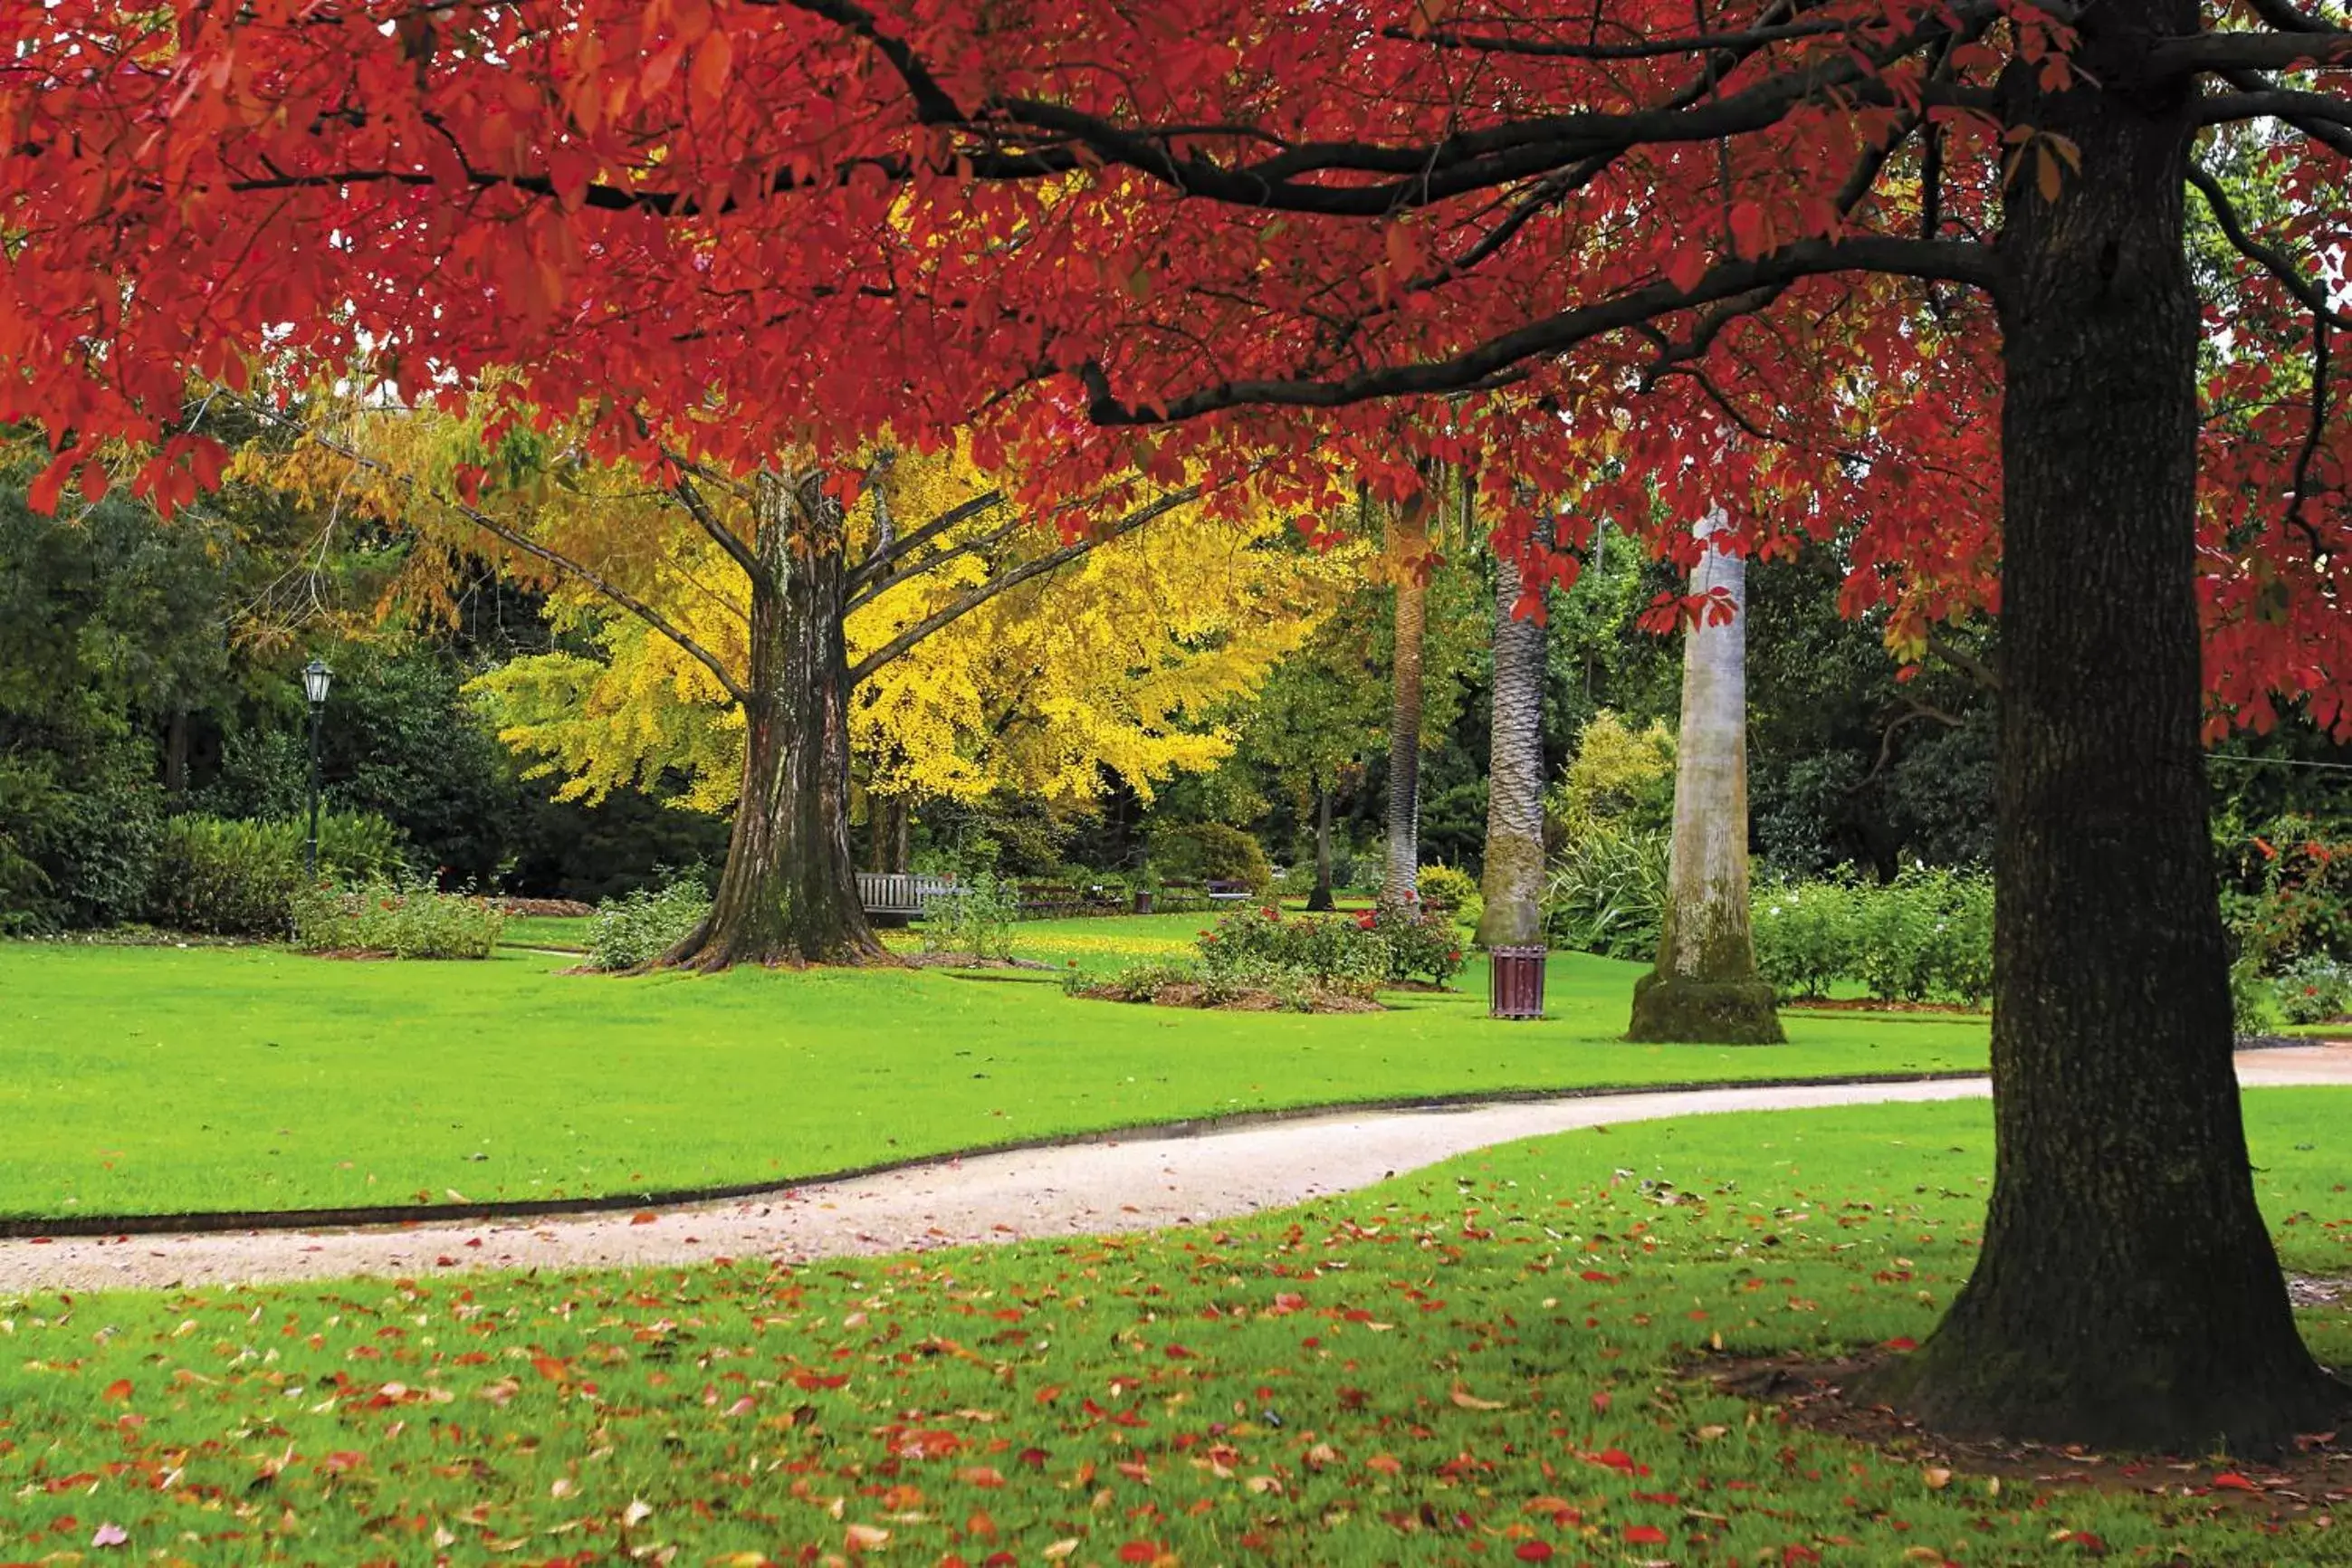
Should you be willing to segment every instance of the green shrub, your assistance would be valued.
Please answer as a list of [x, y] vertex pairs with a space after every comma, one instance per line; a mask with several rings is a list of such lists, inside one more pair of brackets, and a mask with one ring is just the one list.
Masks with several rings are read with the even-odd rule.
[[290, 910], [296, 946], [313, 952], [382, 953], [403, 959], [488, 959], [493, 952], [506, 916], [488, 900], [469, 895], [443, 893], [424, 886], [405, 887], [389, 880], [375, 880], [345, 887], [302, 886], [292, 897]]
[[1674, 735], [1657, 720], [1640, 731], [1630, 730], [1614, 712], [1604, 709], [1593, 714], [1578, 739], [1576, 753], [1546, 799], [1547, 811], [1568, 839], [1578, 840], [1599, 828], [1643, 835], [1664, 833], [1672, 822], [1676, 745]]
[[590, 922], [587, 934], [588, 963], [594, 969], [610, 972], [634, 970], [654, 962], [691, 934], [709, 912], [711, 895], [698, 879], [673, 879], [656, 888], [642, 888], [603, 901]]
[[920, 935], [925, 952], [970, 954], [982, 959], [1001, 961], [1011, 957], [1013, 928], [1020, 915], [1018, 889], [990, 872], [982, 871], [960, 879], [955, 893], [931, 901], [922, 916]]
[[1272, 888], [1274, 875], [1270, 861], [1255, 839], [1241, 830], [1221, 823], [1195, 823], [1164, 829], [1152, 836], [1150, 864], [1151, 874], [1164, 882], [1235, 881], [1243, 884], [1261, 897]]
[[1857, 984], [1875, 999], [1980, 1004], [1991, 990], [1993, 894], [1990, 878], [1979, 874], [1914, 868], [1883, 887], [1843, 879], [1801, 882], [1777, 880], [1759, 885], [1752, 896], [1751, 924], [1759, 972], [1785, 997], [1827, 995], [1838, 984]]
[[[1479, 880], [1465, 870], [1442, 863], [1420, 867], [1416, 875], [1418, 893], [1424, 901], [1443, 905], [1460, 918], [1464, 910], [1473, 910], [1483, 903]], [[1475, 913], [1467, 923], [1475, 924]]]
[[1277, 909], [1268, 908], [1229, 910], [1198, 942], [1202, 968], [1213, 978], [1234, 978], [1246, 974], [1261, 980], [1271, 973], [1286, 973], [1325, 983], [1368, 986], [1389, 975], [1392, 959], [1386, 940], [1373, 929], [1369, 916], [1329, 915], [1285, 918]]
[[1774, 880], [1759, 884], [1752, 892], [1751, 930], [1759, 974], [1783, 997], [1827, 996], [1837, 984], [1858, 970], [1861, 931], [1853, 909], [1859, 892], [1849, 877], [1814, 881]]
[[[214, 934], [278, 935], [288, 930], [293, 898], [303, 883], [307, 822], [257, 822], [184, 815], [165, 824], [149, 915], [158, 924]], [[395, 880], [405, 871], [400, 835], [391, 822], [371, 814], [323, 813], [320, 821], [319, 873], [321, 882], [354, 884]]]
[[45, 931], [111, 926], [142, 915], [153, 882], [162, 826], [161, 793], [151, 778], [152, 758], [131, 736], [109, 732], [89, 740], [68, 755], [0, 752], [0, 931]]
[[1284, 1011], [1312, 1012], [1333, 1009], [1336, 1005], [1370, 1003], [1373, 988], [1371, 982], [1322, 977], [1258, 961], [1213, 964], [1204, 960], [1172, 960], [1133, 965], [1108, 978], [1072, 971], [1063, 979], [1066, 994], [1131, 1003], [1192, 1000], [1214, 1007], [1247, 998], [1269, 1002]]
[[2326, 1024], [2352, 1013], [2352, 966], [2323, 954], [2310, 954], [2290, 964], [2273, 983], [2279, 1014], [2291, 1025]]
[[1666, 895], [1669, 840], [1665, 834], [1596, 826], [1571, 841], [1555, 858], [1548, 878], [1545, 911], [1546, 930], [1554, 945], [1628, 960], [1650, 960], [1656, 956]]
[[1463, 940], [1451, 914], [1391, 901], [1352, 918], [1373, 933], [1386, 949], [1389, 978], [1395, 981], [1422, 979], [1441, 986], [1462, 968], [1464, 961]]

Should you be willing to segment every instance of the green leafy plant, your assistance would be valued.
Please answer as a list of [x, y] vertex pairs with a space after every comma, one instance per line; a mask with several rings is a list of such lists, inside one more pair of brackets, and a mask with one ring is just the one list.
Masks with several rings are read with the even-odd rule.
[[384, 954], [402, 959], [487, 959], [492, 954], [506, 917], [496, 906], [482, 898], [379, 880], [345, 887], [302, 887], [293, 896], [290, 907], [295, 943], [305, 951]]
[[1426, 909], [1417, 902], [1388, 901], [1353, 919], [1376, 937], [1387, 952], [1388, 977], [1394, 981], [1422, 980], [1442, 987], [1463, 965], [1465, 955], [1462, 935], [1450, 914]]
[[[192, 816], [172, 818], [164, 826], [149, 914], [157, 924], [214, 934], [279, 935], [288, 929], [294, 898], [304, 883], [306, 822], [247, 820]], [[334, 812], [320, 817], [319, 880], [327, 884], [397, 880], [406, 870], [400, 832], [388, 820], [374, 815]]]
[[1260, 897], [1272, 888], [1274, 872], [1262, 847], [1250, 835], [1225, 824], [1210, 822], [1181, 825], [1157, 832], [1150, 842], [1150, 866], [1154, 874], [1169, 882], [1240, 881]]
[[1875, 999], [1910, 1002], [1941, 1001], [1977, 1005], [1990, 994], [1992, 977], [1993, 890], [1990, 878], [1979, 874], [1914, 867], [1887, 885], [1864, 884], [1848, 878], [1801, 882], [1777, 879], [1759, 885], [1752, 895], [1751, 927], [1759, 972], [1784, 997], [1825, 996], [1840, 984], [1857, 984]]
[[1349, 916], [1286, 917], [1271, 906], [1231, 910], [1199, 938], [1198, 947], [1204, 970], [1213, 977], [1287, 973], [1330, 984], [1367, 986], [1388, 975], [1391, 960], [1386, 941], [1365, 920]]
[[990, 961], [1003, 961], [1012, 956], [1013, 928], [1019, 918], [1019, 894], [1014, 885], [984, 869], [961, 878], [953, 894], [932, 900], [922, 917], [921, 940], [926, 952], [965, 954]]
[[1571, 840], [1555, 858], [1548, 878], [1545, 915], [1547, 931], [1555, 945], [1624, 959], [1647, 960], [1656, 953], [1666, 898], [1668, 840], [1664, 834], [1600, 826]]
[[587, 934], [588, 962], [592, 968], [608, 972], [629, 971], [649, 964], [691, 934], [710, 910], [711, 895], [698, 879], [688, 877], [673, 879], [657, 887], [639, 889], [603, 901], [590, 922]]
[[2293, 963], [2277, 978], [2274, 984], [2278, 1012], [2291, 1025], [2309, 1025], [2331, 1022], [2352, 1012], [2352, 966], [2325, 954], [2313, 953]]

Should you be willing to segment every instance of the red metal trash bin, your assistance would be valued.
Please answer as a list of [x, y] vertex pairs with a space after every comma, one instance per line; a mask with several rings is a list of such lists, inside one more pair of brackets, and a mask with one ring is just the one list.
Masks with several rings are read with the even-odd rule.
[[1497, 946], [1490, 949], [1490, 1016], [1500, 1019], [1536, 1020], [1543, 1018], [1547, 950], [1541, 945], [1525, 946]]

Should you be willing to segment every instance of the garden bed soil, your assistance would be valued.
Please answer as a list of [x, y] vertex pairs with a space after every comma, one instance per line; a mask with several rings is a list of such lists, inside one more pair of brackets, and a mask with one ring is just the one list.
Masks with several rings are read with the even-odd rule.
[[[1160, 986], [1148, 997], [1131, 997], [1110, 986], [1093, 987], [1075, 993], [1083, 999], [1190, 1009], [1255, 1013], [1293, 1010], [1271, 991], [1247, 990], [1218, 1001], [1210, 1001], [1207, 988], [1196, 984], [1180, 984]], [[1304, 1011], [1318, 1014], [1360, 1015], [1387, 1011], [1378, 1001], [1327, 994]]]
[[958, 970], [1012, 970], [1049, 973], [1058, 973], [1053, 965], [1037, 961], [1013, 957], [989, 958], [967, 952], [948, 952], [935, 953], [928, 952], [900, 955], [908, 967], [928, 969], [934, 968]]
[[494, 908], [509, 916], [535, 918], [575, 918], [590, 916], [597, 912], [594, 905], [573, 900], [521, 898], [493, 898], [488, 900]]
[[[2329, 1529], [2352, 1529], [2352, 1429], [2299, 1436], [2294, 1451], [2265, 1461], [2101, 1453], [2075, 1445], [1950, 1438], [1848, 1392], [1858, 1380], [1907, 1348], [1898, 1343], [1844, 1359], [1810, 1362], [1797, 1357], [1715, 1357], [1685, 1369], [1727, 1393], [1764, 1406], [1766, 1416], [1877, 1448], [1919, 1466], [1923, 1484], [1931, 1489], [2023, 1490], [2028, 1499], [2074, 1489], [2164, 1499], [2179, 1523], [2230, 1515], [2279, 1523], [2326, 1524]], [[2074, 1542], [2088, 1555], [2104, 1555], [2105, 1543], [2091, 1540]]]

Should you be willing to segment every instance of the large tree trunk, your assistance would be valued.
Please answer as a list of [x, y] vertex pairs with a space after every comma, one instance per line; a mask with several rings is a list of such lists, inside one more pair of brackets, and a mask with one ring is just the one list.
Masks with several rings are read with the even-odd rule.
[[1331, 794], [1328, 781], [1318, 776], [1315, 785], [1315, 882], [1307, 903], [1307, 909], [1313, 912], [1329, 911], [1335, 908], [1332, 880], [1331, 826]]
[[726, 864], [709, 917], [661, 963], [709, 972], [741, 963], [852, 964], [891, 962], [862, 910], [848, 834], [849, 763], [844, 623], [845, 542], [841, 511], [811, 472], [790, 479], [763, 474], [758, 478], [756, 552], [763, 570], [753, 574], [744, 773]]
[[[1707, 615], [1685, 632], [1684, 674], [1667, 900], [1655, 968], [1637, 983], [1628, 1037], [1635, 1041], [1740, 1044], [1779, 1043], [1784, 1039], [1770, 988], [1757, 976], [1749, 917], [1745, 720], [1745, 559], [1708, 547], [1691, 574], [1692, 595], [1727, 594], [1735, 614], [1719, 625]], [[1695, 526], [1703, 547], [1724, 524], [1719, 511]]]
[[1385, 871], [1381, 897], [1384, 901], [1406, 901], [1417, 894], [1419, 805], [1419, 769], [1423, 706], [1423, 658], [1427, 588], [1423, 571], [1428, 552], [1425, 501], [1417, 497], [1400, 507], [1391, 535], [1391, 565], [1394, 573], [1392, 699], [1388, 765]]
[[2134, 87], [2147, 30], [2186, 35], [2199, 24], [2190, 0], [2146, 0], [2084, 12], [2084, 67], [2106, 89], [2032, 97], [2021, 77], [2010, 121], [2072, 139], [2083, 165], [2053, 205], [2022, 187], [2011, 195], [2000, 248], [2011, 272], [2000, 304], [2006, 369], [1994, 1014], [1995, 1185], [1975, 1271], [1933, 1338], [1883, 1379], [1884, 1391], [1943, 1428], [2145, 1448], [2266, 1447], [2335, 1421], [2347, 1402], [2300, 1342], [2252, 1182], [2231, 1060], [2232, 1031], [2200, 742], [2200, 633], [2193, 593], [2199, 308], [2185, 259], [2182, 178], [2191, 136], [2187, 90]]
[[1499, 554], [1496, 563], [1496, 613], [1492, 647], [1493, 669], [1488, 809], [1483, 867], [1483, 911], [1475, 940], [1485, 946], [1537, 944], [1542, 941], [1542, 900], [1544, 885], [1542, 712], [1546, 671], [1546, 630], [1542, 621], [1513, 613], [1523, 588], [1517, 560]]

